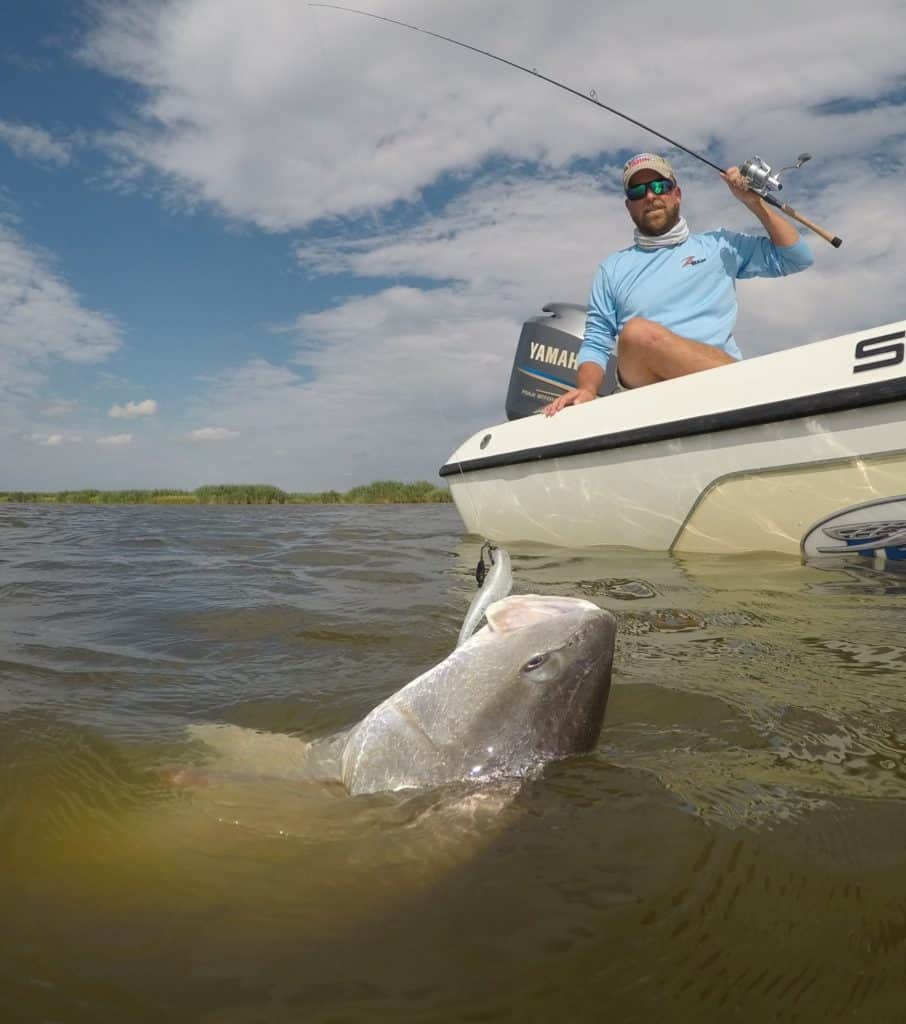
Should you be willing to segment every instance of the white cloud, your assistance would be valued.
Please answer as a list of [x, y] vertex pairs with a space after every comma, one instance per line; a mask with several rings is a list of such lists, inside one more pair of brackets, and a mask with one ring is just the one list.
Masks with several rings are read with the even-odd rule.
[[205, 427], [190, 432], [189, 439], [196, 441], [221, 441], [234, 439], [240, 436], [239, 432], [221, 427]]
[[[185, 0], [178, 4], [108, 3], [82, 54], [95, 65], [141, 86], [145, 93], [134, 122], [109, 139], [132, 185], [143, 167], [154, 172], [187, 202], [210, 201], [230, 215], [275, 230], [298, 227], [326, 215], [372, 213], [401, 199], [411, 200], [443, 174], [469, 172], [491, 157], [538, 161], [552, 168], [608, 150], [657, 146], [648, 133], [525, 75], [438, 40], [361, 17], [299, 5], [295, 0]], [[669, 0], [656, 0], [645, 9], [653, 24], [670, 24], [669, 38], [641, 42], [637, 9], [577, 0], [555, 11], [548, 3], [500, 0], [490, 13], [484, 0], [425, 6], [420, 0], [373, 0], [373, 10], [489, 49], [583, 90], [596, 89], [601, 99], [698, 149], [718, 148], [731, 162], [769, 144], [776, 162], [807, 145], [827, 160], [876, 144], [892, 132], [891, 118], [883, 114], [819, 116], [815, 106], [842, 96], [873, 97], [901, 81], [902, 59], [898, 36], [889, 27], [901, 21], [901, 0], [880, 0], [866, 8], [835, 0], [824, 3], [765, 0], [755, 20], [747, 8], [728, 8], [716, 19], [710, 0], [689, 0], [678, 19]], [[651, 68], [649, 47], [679, 56], [669, 90]]]
[[78, 403], [72, 400], [59, 399], [51, 402], [45, 406], [41, 411], [42, 415], [50, 417], [58, 417], [67, 415], [76, 409]]
[[54, 164], [61, 166], [68, 164], [71, 158], [71, 144], [59, 141], [42, 128], [0, 120], [0, 142], [6, 143], [18, 157]]
[[152, 399], [147, 399], [140, 402], [135, 402], [131, 401], [121, 405], [115, 404], [111, 407], [108, 413], [108, 417], [115, 418], [133, 419], [141, 417], [152, 416], [156, 414], [158, 410], [158, 405], [156, 401]]
[[[346, 235], [321, 241], [315, 249], [304, 244], [296, 250], [301, 264], [311, 270], [378, 278], [420, 277], [441, 281], [484, 281], [489, 292], [504, 285], [503, 299], [515, 299], [513, 288], [524, 282], [527, 289], [544, 282], [551, 291], [587, 290], [594, 266], [602, 255], [602, 238], [610, 234], [617, 248], [632, 241], [621, 199], [601, 192], [597, 175], [558, 172], [534, 180], [511, 175], [500, 179], [481, 179], [437, 216], [423, 218], [414, 228]], [[609, 173], [618, 174], [616, 166]]]
[[96, 444], [103, 446], [130, 446], [133, 440], [133, 435], [129, 433], [103, 436], [96, 438]]
[[25, 435], [25, 440], [38, 445], [48, 447], [54, 447], [69, 443], [70, 444], [79, 444], [82, 440], [82, 435], [75, 433], [40, 433]]
[[120, 326], [110, 316], [85, 309], [76, 294], [53, 268], [48, 257], [29, 245], [10, 228], [0, 223], [0, 352], [8, 367], [17, 367], [23, 372], [30, 368], [43, 366], [55, 359], [76, 363], [100, 362], [114, 352], [122, 342]]
[[[389, 474], [402, 479], [431, 477], [456, 442], [487, 415], [499, 420], [518, 323], [482, 306], [482, 297], [457, 287], [430, 295], [417, 289], [400, 287], [306, 319], [299, 325], [308, 343], [298, 356], [298, 371], [258, 359], [219, 374], [196, 399], [194, 414], [214, 423], [228, 417], [241, 436], [220, 461], [206, 460], [206, 471], [212, 478], [265, 480], [292, 490], [344, 489]], [[362, 350], [363, 324], [368, 344]]]
[[42, 431], [40, 423], [30, 423], [30, 411], [48, 374], [60, 363], [93, 364], [108, 358], [121, 345], [121, 328], [111, 316], [85, 308], [77, 295], [54, 267], [50, 257], [30, 245], [6, 224], [0, 221], [0, 471], [8, 478], [23, 471], [23, 456], [15, 450], [14, 439], [26, 434], [55, 434], [61, 431]]

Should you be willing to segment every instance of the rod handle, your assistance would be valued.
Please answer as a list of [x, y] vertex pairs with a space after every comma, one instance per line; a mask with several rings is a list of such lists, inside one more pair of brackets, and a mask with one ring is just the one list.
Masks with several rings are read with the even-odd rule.
[[803, 215], [799, 213], [790, 205], [782, 202], [769, 195], [765, 195], [761, 197], [771, 205], [779, 209], [788, 216], [805, 226], [828, 242], [835, 248], [839, 248], [843, 242], [841, 238], [824, 229]]

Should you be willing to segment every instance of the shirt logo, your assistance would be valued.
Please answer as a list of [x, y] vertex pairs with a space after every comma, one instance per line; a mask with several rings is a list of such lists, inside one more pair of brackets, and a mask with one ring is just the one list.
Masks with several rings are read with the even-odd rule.
[[706, 262], [705, 258], [699, 258], [697, 259], [691, 256], [687, 256], [681, 264], [681, 267], [693, 266]]

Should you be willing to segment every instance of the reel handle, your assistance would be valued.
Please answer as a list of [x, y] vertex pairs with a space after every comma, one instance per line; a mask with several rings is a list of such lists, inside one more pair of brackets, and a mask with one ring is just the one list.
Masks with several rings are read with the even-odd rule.
[[767, 194], [762, 194], [762, 200], [779, 209], [792, 219], [800, 223], [821, 237], [835, 248], [839, 248], [843, 242], [842, 238], [831, 233], [799, 213], [790, 205], [782, 202]]

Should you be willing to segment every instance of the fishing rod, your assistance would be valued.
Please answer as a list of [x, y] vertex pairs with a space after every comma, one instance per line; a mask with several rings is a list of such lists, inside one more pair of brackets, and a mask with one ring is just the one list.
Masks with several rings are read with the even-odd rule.
[[[726, 173], [725, 169], [698, 153], [648, 125], [600, 101], [594, 90], [584, 93], [535, 70], [481, 48], [418, 26], [371, 12], [330, 3], [310, 2], [309, 7], [326, 8], [378, 20], [430, 36], [482, 55], [541, 80], [595, 105], [652, 134], [722, 174]], [[756, 192], [766, 202], [809, 229], [838, 249], [842, 244], [842, 239], [800, 214], [791, 206], [774, 197], [770, 192], [782, 189], [780, 177], [785, 171], [797, 169], [812, 157], [805, 152], [798, 157], [797, 164], [775, 171], [757, 155], [744, 162], [739, 169], [750, 190]]]

